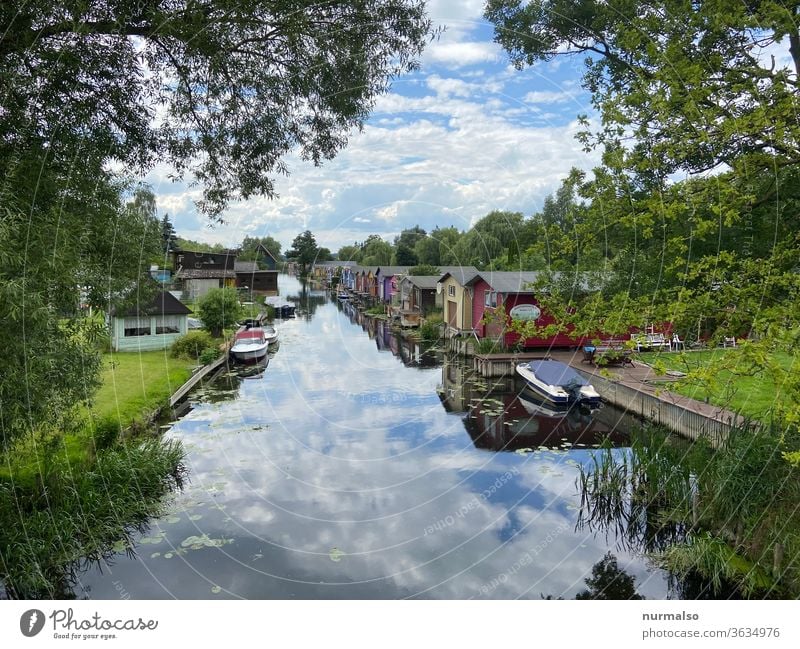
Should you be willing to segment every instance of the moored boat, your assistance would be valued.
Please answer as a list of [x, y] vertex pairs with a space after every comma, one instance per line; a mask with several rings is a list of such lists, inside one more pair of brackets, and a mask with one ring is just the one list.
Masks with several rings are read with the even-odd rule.
[[289, 303], [284, 301], [278, 296], [273, 296], [265, 298], [265, 304], [272, 307], [275, 311], [275, 317], [284, 318], [293, 317], [295, 314], [295, 305]]
[[525, 382], [528, 388], [547, 403], [562, 407], [576, 403], [583, 406], [596, 407], [600, 405], [600, 396], [589, 382], [570, 366], [557, 361], [546, 360], [526, 362], [516, 366], [516, 372]]
[[233, 345], [229, 351], [234, 360], [245, 363], [256, 362], [266, 357], [268, 349], [269, 343], [266, 338], [264, 330], [260, 327], [244, 328], [236, 334]]

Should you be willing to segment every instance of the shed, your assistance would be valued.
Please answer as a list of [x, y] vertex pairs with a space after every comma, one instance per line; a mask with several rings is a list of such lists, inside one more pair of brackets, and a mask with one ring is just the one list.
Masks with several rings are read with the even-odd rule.
[[148, 301], [139, 303], [121, 313], [111, 312], [111, 328], [112, 346], [115, 351], [140, 351], [164, 349], [170, 346], [182, 335], [188, 332], [188, 316], [192, 313], [189, 308], [168, 292], [158, 292]]

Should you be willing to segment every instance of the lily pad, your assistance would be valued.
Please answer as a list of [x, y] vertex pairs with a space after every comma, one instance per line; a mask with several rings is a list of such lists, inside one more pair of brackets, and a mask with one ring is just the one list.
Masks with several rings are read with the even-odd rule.
[[343, 551], [335, 547], [330, 550], [329, 555], [330, 560], [335, 562], [339, 562], [345, 554]]
[[219, 593], [222, 590], [220, 586], [219, 586], [216, 585], [211, 588], [211, 592], [215, 594]]

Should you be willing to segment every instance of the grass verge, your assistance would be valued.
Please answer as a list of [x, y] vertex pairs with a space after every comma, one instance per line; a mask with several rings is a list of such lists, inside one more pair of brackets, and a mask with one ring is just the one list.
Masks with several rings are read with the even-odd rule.
[[[20, 442], [0, 456], [0, 574], [8, 596], [30, 598], [68, 596], [77, 560], [100, 558], [113, 544], [128, 543], [131, 533], [144, 524], [148, 517], [159, 514], [165, 493], [183, 484], [183, 451], [180, 443], [144, 433], [152, 415], [166, 404], [170, 395], [190, 376], [194, 361], [170, 357], [168, 351], [104, 354], [102, 384], [90, 408], [77, 409], [71, 430], [43, 430]], [[141, 434], [119, 436], [125, 428]]]

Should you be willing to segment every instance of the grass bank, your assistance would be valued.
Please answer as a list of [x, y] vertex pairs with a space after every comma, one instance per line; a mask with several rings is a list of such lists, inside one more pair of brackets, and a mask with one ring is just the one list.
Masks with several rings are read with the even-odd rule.
[[619, 454], [609, 448], [598, 450], [591, 465], [581, 467], [579, 527], [597, 533], [625, 533], [621, 542], [636, 552], [647, 553], [687, 584], [694, 575], [701, 575], [714, 597], [725, 597], [725, 586], [734, 586], [741, 595], [755, 597], [800, 597], [800, 511], [796, 505], [800, 497], [799, 469], [784, 457], [800, 448], [800, 436], [796, 428], [784, 429], [766, 425], [758, 430], [734, 429], [723, 446], [714, 450], [703, 440], [692, 443], [650, 426], [633, 436], [630, 454]]
[[[0, 458], [0, 573], [9, 596], [29, 598], [68, 597], [75, 563], [81, 558], [97, 559], [114, 544], [127, 543], [132, 533], [161, 509], [164, 495], [183, 484], [183, 450], [179, 444], [145, 432], [151, 416], [167, 403], [170, 395], [190, 376], [194, 361], [171, 358], [168, 351], [104, 354], [101, 387], [89, 407], [78, 408], [70, 430], [42, 430], [8, 449]], [[118, 432], [129, 428], [134, 434], [122, 436]]]
[[771, 362], [786, 372], [800, 371], [797, 357], [784, 353], [772, 353], [765, 364], [757, 364], [739, 348], [678, 352], [652, 352], [638, 354], [639, 358], [659, 371], [675, 370], [688, 374], [686, 379], [676, 382], [670, 382], [666, 387], [671, 391], [732, 410], [755, 419], [765, 419], [787, 397], [784, 388], [764, 367]]

